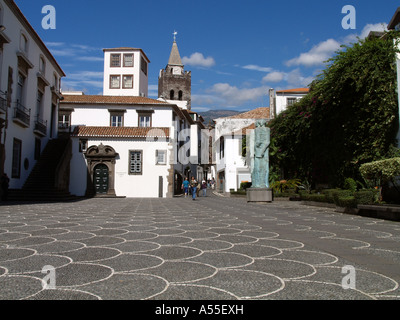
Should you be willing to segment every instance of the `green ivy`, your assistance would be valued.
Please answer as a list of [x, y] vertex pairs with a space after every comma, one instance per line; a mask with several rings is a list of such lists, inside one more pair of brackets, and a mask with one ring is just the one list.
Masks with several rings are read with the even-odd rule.
[[313, 182], [328, 183], [334, 187], [343, 185], [345, 178], [350, 177], [357, 181], [361, 179], [359, 168], [362, 164], [387, 158], [393, 150], [399, 125], [395, 56], [397, 51], [393, 40], [400, 36], [399, 32], [387, 32], [384, 37], [361, 40], [350, 46], [343, 46], [327, 64], [325, 69], [310, 86], [310, 92], [297, 103], [289, 107], [270, 122], [272, 141], [278, 153], [271, 155], [271, 163], [276, 171], [282, 169], [286, 178], [294, 178], [306, 179]]

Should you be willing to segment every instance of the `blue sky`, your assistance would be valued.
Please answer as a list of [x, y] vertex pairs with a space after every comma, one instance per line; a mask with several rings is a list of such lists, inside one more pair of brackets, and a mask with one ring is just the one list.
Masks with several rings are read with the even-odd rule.
[[[103, 48], [127, 46], [143, 49], [151, 61], [149, 65], [149, 97], [157, 98], [158, 71], [166, 66], [172, 45], [174, 31], [178, 31], [177, 42], [186, 70], [192, 71], [192, 109], [199, 112], [211, 109], [226, 109], [242, 111], [268, 105], [268, 88], [287, 89], [307, 86], [324, 67], [323, 61], [333, 56], [342, 44], [347, 44], [367, 35], [369, 30], [380, 30], [388, 24], [399, 4], [392, 0], [336, 0], [332, 1], [314, 0], [297, 1], [293, 0], [271, 1], [261, 0], [211, 0], [194, 1], [186, 0], [153, 0], [139, 1], [115, 0], [111, 1], [101, 0], [14, 0], [53, 54], [67, 75], [63, 80], [63, 90], [80, 90], [90, 94], [101, 94], [103, 74]], [[42, 28], [42, 7], [50, 4], [56, 8], [56, 30], [46, 30]], [[345, 29], [341, 26], [344, 15], [341, 9], [346, 5], [353, 5], [356, 11], [356, 29]]]

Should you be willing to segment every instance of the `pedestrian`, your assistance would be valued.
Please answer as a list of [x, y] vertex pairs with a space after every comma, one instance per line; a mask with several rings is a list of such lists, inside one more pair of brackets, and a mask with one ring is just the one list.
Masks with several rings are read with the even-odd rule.
[[202, 194], [203, 197], [206, 197], [207, 191], [207, 182], [203, 179], [201, 186]]
[[1, 197], [3, 201], [7, 201], [8, 197], [9, 182], [10, 180], [7, 175], [5, 172], [1, 178], [1, 179], [2, 196]]
[[214, 191], [215, 187], [215, 181], [214, 176], [211, 181], [211, 187]]
[[186, 198], [188, 196], [190, 183], [189, 182], [187, 177], [186, 177], [182, 185], [182, 189], [184, 190], [184, 197]]
[[196, 196], [197, 188], [198, 183], [194, 177], [192, 176], [190, 183], [192, 194], [192, 200], [195, 200]]

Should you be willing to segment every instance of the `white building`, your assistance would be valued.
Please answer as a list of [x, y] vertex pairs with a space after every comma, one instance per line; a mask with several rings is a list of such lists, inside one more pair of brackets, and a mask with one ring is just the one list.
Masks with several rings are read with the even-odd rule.
[[[91, 196], [95, 194], [99, 196], [156, 197], [170, 197], [180, 192], [183, 175], [196, 172], [197, 165], [192, 163], [197, 161], [197, 136], [193, 139], [193, 131], [197, 130], [197, 125], [187, 111], [167, 102], [141, 97], [70, 95], [65, 95], [60, 107], [60, 129], [71, 133], [72, 145], [72, 156], [70, 166], [70, 193], [77, 196]], [[192, 139], [196, 141], [193, 145]]]
[[242, 182], [251, 182], [251, 172], [250, 159], [243, 151], [243, 140], [250, 131], [255, 129], [255, 121], [258, 119], [270, 119], [270, 108], [266, 107], [262, 107], [243, 113], [229, 117], [215, 119], [215, 150], [216, 156], [215, 160], [216, 166], [216, 175], [217, 191], [227, 193], [232, 189], [236, 191], [239, 189]]
[[126, 47], [128, 48], [122, 48], [104, 49], [104, 69], [103, 92], [104, 95], [118, 96], [137, 96], [148, 97], [148, 65], [150, 61], [142, 49]]
[[58, 102], [61, 97], [59, 91], [61, 78], [65, 76], [63, 71], [38, 35], [17, 6], [13, 0], [0, 0], [0, 121], [0, 173], [4, 172], [10, 177], [10, 189], [21, 189], [49, 140], [57, 137]]
[[278, 115], [288, 107], [298, 101], [303, 97], [309, 92], [309, 88], [297, 88], [295, 89], [289, 89], [276, 91], [276, 93], [274, 89], [270, 89], [270, 102], [271, 114], [271, 118], [274, 118]]

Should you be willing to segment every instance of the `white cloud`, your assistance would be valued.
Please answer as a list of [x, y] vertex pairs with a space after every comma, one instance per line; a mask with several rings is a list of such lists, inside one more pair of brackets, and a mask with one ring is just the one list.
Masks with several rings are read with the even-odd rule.
[[269, 88], [264, 86], [260, 87], [252, 88], [239, 88], [235, 86], [231, 86], [230, 84], [226, 83], [216, 83], [213, 87], [209, 89], [210, 92], [215, 94], [218, 98], [225, 100], [225, 104], [235, 105], [233, 106], [239, 106], [247, 102], [259, 101], [262, 96], [267, 94]]
[[104, 61], [104, 58], [103, 57], [89, 56], [80, 56], [82, 57], [78, 57], [77, 60], [81, 61], [94, 62], [100, 62]]
[[209, 57], [205, 58], [203, 54], [198, 52], [194, 52], [190, 57], [186, 57], [186, 56], [182, 58], [182, 62], [186, 65], [196, 66], [209, 68], [210, 67], [214, 66], [216, 63], [214, 59], [215, 58]]
[[333, 39], [328, 39], [328, 40], [321, 42], [317, 45], [313, 47], [310, 51], [301, 54], [296, 58], [294, 58], [286, 62], [286, 66], [296, 66], [301, 65], [309, 67], [313, 66], [317, 66], [323, 64], [327, 60], [332, 57], [335, 52], [340, 49], [341, 44], [337, 41]]
[[284, 79], [286, 75], [284, 72], [275, 71], [268, 74], [264, 77], [263, 77], [262, 81], [265, 82], [271, 82], [275, 83], [284, 80]]
[[309, 77], [305, 77], [301, 74], [300, 69], [295, 69], [293, 70], [287, 74], [287, 82], [290, 86], [295, 87], [307, 87], [314, 79], [315, 78], [311, 76]]
[[242, 67], [243, 69], [252, 70], [256, 71], [265, 72], [267, 73], [272, 71], [272, 68], [267, 67], [263, 67], [256, 65], [247, 65]]
[[343, 42], [346, 44], [354, 43], [358, 41], [358, 38], [363, 39], [367, 37], [371, 31], [378, 31], [380, 32], [387, 31], [387, 23], [378, 23], [376, 24], [367, 24], [362, 30], [360, 34], [351, 34], [346, 37], [345, 37]]

